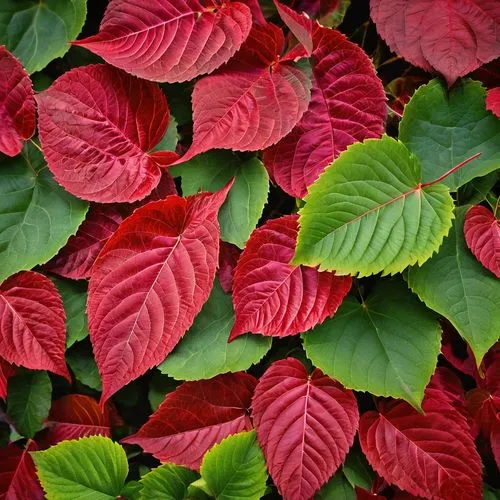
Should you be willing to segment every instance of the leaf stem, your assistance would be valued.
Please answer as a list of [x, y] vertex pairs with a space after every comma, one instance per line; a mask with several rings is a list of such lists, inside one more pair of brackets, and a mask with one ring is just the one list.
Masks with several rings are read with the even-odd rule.
[[32, 144], [33, 145], [43, 154], [41, 147], [32, 139], [31, 138], [29, 139]]
[[479, 152], [474, 155], [468, 158], [449, 170], [442, 175], [438, 178], [432, 181], [425, 183], [421, 185], [422, 188], [426, 187], [431, 186], [440, 182], [450, 175], [452, 174], [461, 168], [481, 155], [481, 152]]

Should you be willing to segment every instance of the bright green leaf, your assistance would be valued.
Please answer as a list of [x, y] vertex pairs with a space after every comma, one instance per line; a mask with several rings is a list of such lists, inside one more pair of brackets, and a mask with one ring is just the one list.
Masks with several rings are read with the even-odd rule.
[[356, 494], [354, 489], [341, 471], [338, 471], [320, 490], [314, 497], [315, 500], [356, 500]]
[[379, 140], [372, 139], [352, 145], [336, 159], [310, 188], [305, 200], [306, 204], [300, 211], [298, 243], [293, 263], [314, 266], [320, 265], [320, 270], [335, 270], [340, 274], [367, 276], [381, 272], [385, 275], [400, 272], [410, 265], [426, 262], [438, 248], [451, 227], [453, 215], [453, 201], [446, 186], [439, 184], [421, 186], [420, 166], [415, 156], [411, 155], [403, 144], [385, 135]]
[[77, 380], [81, 383], [97, 391], [102, 391], [102, 384], [96, 363], [93, 355], [91, 346], [84, 341], [73, 346], [66, 354], [66, 359]]
[[353, 488], [357, 486], [370, 490], [375, 478], [375, 474], [361, 450], [358, 446], [354, 446], [349, 452], [343, 466], [343, 473]]
[[146, 500], [182, 500], [185, 496], [188, 486], [200, 476], [197, 473], [184, 467], [166, 463], [156, 468], [141, 478], [140, 482], [143, 487], [141, 493], [141, 499]]

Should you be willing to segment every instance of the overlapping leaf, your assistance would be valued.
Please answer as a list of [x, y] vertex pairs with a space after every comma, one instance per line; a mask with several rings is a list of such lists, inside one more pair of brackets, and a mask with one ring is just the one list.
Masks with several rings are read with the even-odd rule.
[[313, 50], [313, 38], [312, 40], [313, 24], [311, 18], [307, 15], [298, 13], [288, 6], [276, 0], [273, 1], [281, 18], [286, 25], [306, 50], [308, 56], [310, 56]]

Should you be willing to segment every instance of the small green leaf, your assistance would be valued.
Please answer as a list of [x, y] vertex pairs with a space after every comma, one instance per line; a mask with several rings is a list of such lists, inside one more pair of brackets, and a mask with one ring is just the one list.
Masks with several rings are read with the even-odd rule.
[[234, 322], [234, 313], [231, 296], [224, 293], [218, 281], [215, 280], [210, 297], [195, 320], [192, 326], [173, 351], [159, 367], [160, 371], [178, 380], [191, 380], [208, 379], [222, 373], [235, 372], [248, 369], [251, 365], [260, 361], [270, 348], [272, 341], [271, 337], [248, 334], [239, 337], [232, 342], [228, 343], [229, 334]]
[[180, 500], [184, 499], [189, 485], [199, 477], [197, 473], [184, 467], [166, 463], [156, 468], [141, 478], [140, 483], [142, 484], [141, 499], [146, 500]]
[[212, 151], [197, 156], [189, 161], [171, 169], [172, 175], [181, 177], [183, 196], [196, 194], [199, 190], [213, 192], [221, 189], [233, 176], [235, 180], [226, 200], [219, 213], [219, 219], [222, 240], [236, 245], [242, 249], [251, 233], [258, 223], [268, 196], [269, 182], [267, 171], [261, 162], [256, 158], [252, 158], [247, 161], [241, 161], [237, 155], [229, 151]]
[[66, 359], [77, 380], [83, 384], [97, 391], [102, 391], [102, 385], [100, 377], [90, 344], [82, 342], [74, 345], [66, 354]]
[[85, 499], [100, 500], [114, 500], [121, 495], [128, 472], [127, 458], [124, 449], [117, 443], [106, 437], [100, 436], [94, 436], [74, 440], [64, 441], [44, 451], [35, 452], [31, 453], [36, 466], [38, 477], [45, 492], [47, 500], [81, 500]]
[[304, 345], [308, 358], [319, 368], [329, 376], [338, 380], [347, 387], [381, 396], [390, 396], [403, 399], [419, 409], [424, 394], [424, 390], [435, 368], [440, 347], [441, 330], [436, 315], [430, 311], [408, 289], [404, 282], [394, 279], [377, 282], [365, 302], [361, 304], [350, 295], [346, 298], [334, 317], [304, 335]]
[[343, 473], [353, 488], [359, 486], [370, 491], [375, 478], [375, 474], [368, 462], [365, 456], [358, 446], [351, 448], [343, 466]]
[[338, 471], [320, 490], [314, 497], [315, 500], [356, 500], [356, 494], [354, 489], [341, 471]]
[[49, 376], [45, 371], [22, 370], [8, 380], [7, 412], [14, 422], [19, 433], [24, 437], [31, 438], [43, 427], [43, 422], [47, 418], [51, 404], [52, 386]]
[[168, 376], [163, 374], [156, 370], [155, 370], [151, 379], [149, 387], [148, 398], [151, 407], [154, 412], [162, 402], [167, 394], [175, 390], [179, 383], [173, 379]]
[[175, 118], [171, 115], [169, 124], [167, 129], [163, 137], [159, 143], [151, 151], [175, 151], [179, 138], [177, 130], [177, 123]]

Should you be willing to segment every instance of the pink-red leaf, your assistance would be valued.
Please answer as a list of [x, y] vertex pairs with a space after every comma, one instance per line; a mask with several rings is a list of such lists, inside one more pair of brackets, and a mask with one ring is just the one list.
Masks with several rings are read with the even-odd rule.
[[36, 123], [35, 102], [30, 78], [20, 63], [5, 47], [0, 45], [0, 152], [4, 153], [9, 156], [15, 156], [21, 152], [23, 140], [29, 139], [33, 135]]
[[220, 246], [219, 264], [218, 275], [219, 281], [224, 292], [226, 293], [230, 293], [232, 289], [235, 268], [241, 253], [240, 249], [235, 245], [221, 241]]
[[259, 443], [263, 451], [271, 477], [285, 500], [309, 500], [335, 472], [343, 462], [352, 444], [358, 427], [359, 417], [357, 403], [353, 393], [334, 380], [326, 376], [317, 368], [309, 377], [304, 366], [292, 357], [273, 363], [259, 381], [252, 402], [252, 415]]
[[122, 387], [164, 360], [190, 326], [208, 297], [213, 283], [218, 261], [220, 229], [216, 216], [232, 184], [215, 193], [202, 193], [185, 199], [173, 194], [164, 200], [150, 203], [138, 209], [124, 221], [105, 245], [93, 267], [89, 287], [88, 310], [90, 334], [96, 360], [103, 384], [101, 404]]
[[352, 143], [366, 139], [379, 137], [383, 132], [386, 113], [385, 92], [371, 61], [361, 48], [347, 40], [345, 36], [336, 31], [318, 26], [313, 34], [314, 48], [312, 63], [314, 79], [311, 100], [308, 110], [294, 129], [279, 142], [264, 152], [264, 162], [271, 176], [282, 189], [293, 196], [302, 198], [306, 195], [308, 187], [317, 179], [327, 165]]
[[151, 453], [162, 462], [170, 462], [198, 470], [205, 452], [228, 435], [251, 429], [252, 425], [249, 415], [251, 400], [257, 381], [253, 376], [242, 372], [220, 375], [208, 380], [184, 383], [168, 395], [158, 409], [144, 426], [134, 435], [126, 438], [121, 442], [140, 445], [147, 453]]
[[235, 2], [218, 2], [214, 0], [131, 0], [111, 0], [106, 10], [98, 35], [73, 43], [84, 47], [99, 55], [109, 63], [137, 76], [150, 80], [165, 82], [178, 82], [190, 80], [202, 74], [210, 73], [230, 59], [240, 47], [250, 32], [252, 21], [251, 9], [243, 3]]
[[2, 358], [0, 358], [0, 399], [6, 400], [8, 383], [9, 378], [15, 374], [16, 370], [15, 366], [12, 365], [6, 361]]
[[458, 1], [436, 0], [370, 0], [371, 16], [376, 24], [378, 32], [392, 50], [411, 63], [428, 71], [438, 71], [445, 77], [450, 87], [460, 77], [469, 73], [500, 55], [500, 2], [493, 0], [462, 0]]
[[66, 190], [83, 199], [100, 202], [130, 202], [142, 199], [151, 192], [159, 182], [162, 170], [159, 165], [148, 153], [163, 137], [169, 123], [169, 110], [165, 96], [157, 84], [138, 79], [119, 70], [106, 65], [89, 65], [69, 71], [55, 81], [50, 88], [36, 97], [39, 113], [39, 133], [45, 158], [56, 179]]
[[294, 255], [298, 230], [298, 215], [290, 215], [269, 221], [263, 226], [253, 232], [238, 262], [235, 272], [233, 286], [233, 300], [236, 317], [230, 337], [231, 340], [247, 332], [276, 336], [294, 335], [310, 329], [335, 313], [351, 286], [351, 276], [336, 276], [334, 272], [320, 272], [315, 268], [304, 266], [294, 266], [289, 263]]
[[466, 214], [464, 226], [464, 234], [467, 245], [478, 261], [498, 278], [500, 278], [500, 222], [491, 211], [484, 207], [479, 205], [470, 208]]
[[486, 100], [486, 108], [489, 110], [499, 118], [500, 118], [500, 87], [495, 87], [497, 88], [489, 89]]
[[311, 18], [306, 14], [301, 14], [295, 11], [286, 5], [276, 0], [273, 1], [281, 18], [300, 43], [304, 46], [308, 55], [311, 55], [313, 48], [313, 42], [312, 38], [313, 26]]
[[65, 314], [61, 298], [54, 284], [47, 278], [39, 273], [28, 271], [19, 273], [7, 279], [0, 287], [0, 356], [10, 363], [36, 370], [47, 370], [65, 377], [72, 381], [66, 366], [64, 355], [66, 335]]

